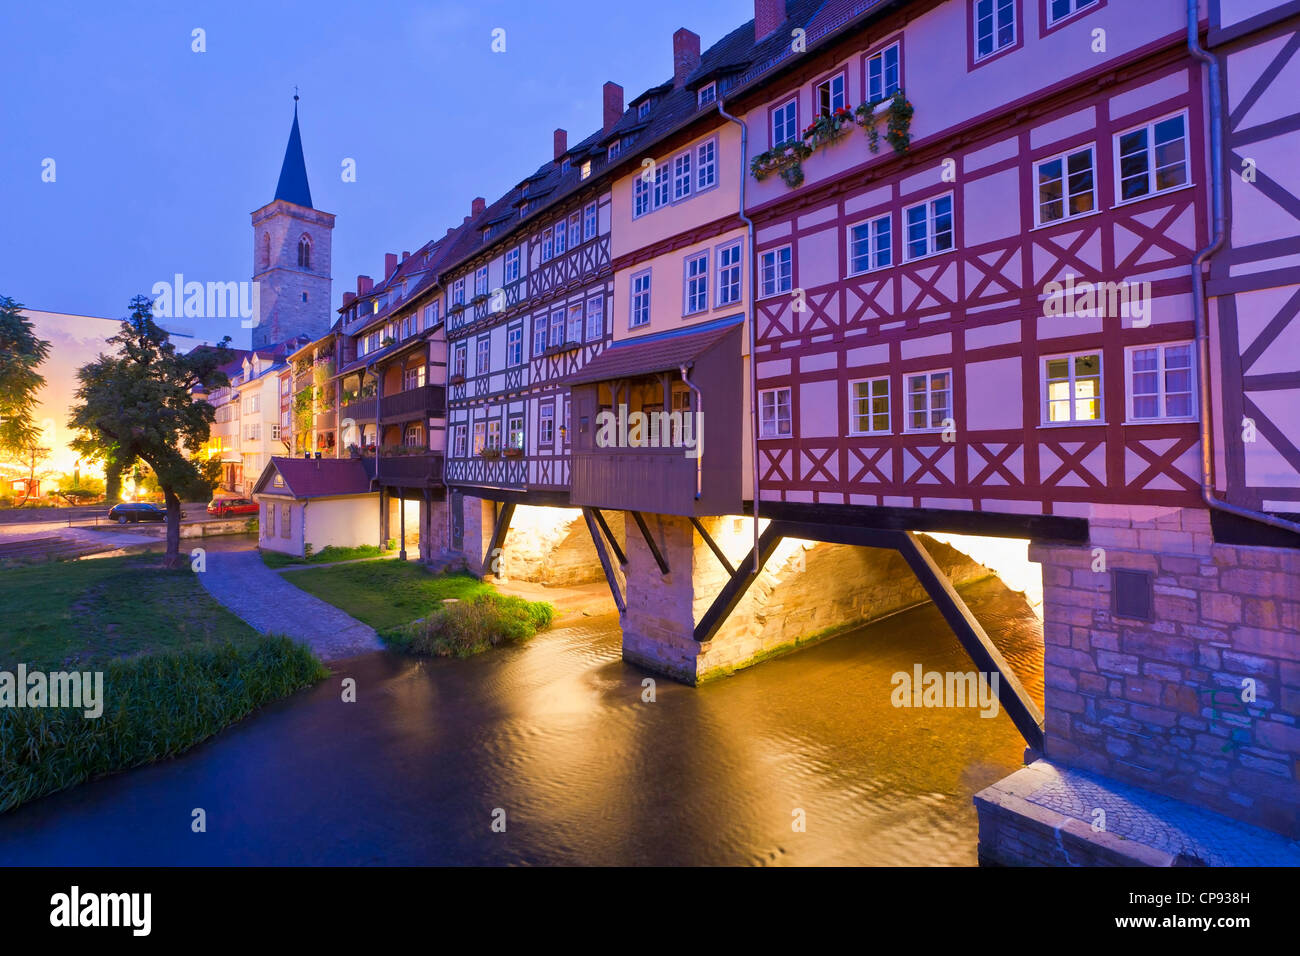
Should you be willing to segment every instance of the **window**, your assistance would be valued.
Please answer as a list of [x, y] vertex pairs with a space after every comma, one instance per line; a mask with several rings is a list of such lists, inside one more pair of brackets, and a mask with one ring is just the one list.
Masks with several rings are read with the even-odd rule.
[[567, 231], [565, 221], [561, 221], [554, 226], [554, 254], [558, 256], [566, 251], [566, 243]]
[[493, 448], [500, 449], [501, 445], [501, 423], [499, 419], [492, 419], [487, 422], [487, 446]]
[[710, 139], [696, 147], [696, 190], [704, 190], [716, 184], [717, 178], [717, 143], [716, 139]]
[[760, 437], [765, 439], [788, 437], [792, 434], [791, 404], [791, 389], [786, 387], [760, 391]]
[[592, 164], [590, 160], [582, 162], [580, 169], [580, 178], [584, 180], [590, 177], [592, 170]]
[[1090, 147], [1051, 158], [1038, 163], [1035, 168], [1037, 223], [1042, 225], [1092, 212], [1096, 209], [1095, 199], [1094, 150]]
[[688, 315], [708, 310], [708, 254], [705, 252], [687, 257], [685, 261], [685, 293], [684, 314]]
[[1180, 187], [1187, 184], [1186, 114], [1178, 114], [1117, 136], [1119, 202]]
[[651, 107], [649, 99], [638, 104], [638, 118], [641, 119], [648, 117]]
[[671, 177], [668, 163], [656, 165], [654, 172], [653, 193], [653, 200], [652, 205], [655, 210], [670, 204], [671, 186]]
[[300, 238], [298, 245], [298, 267], [306, 269], [311, 269], [311, 243], [309, 237], [305, 235]]
[[413, 423], [406, 426], [403, 435], [403, 444], [408, 447], [427, 447], [424, 436], [424, 426], [418, 423]]
[[292, 511], [292, 506], [286, 503], [281, 506], [280, 536], [288, 539], [291, 535]]
[[465, 343], [461, 343], [456, 346], [453, 362], [453, 375], [465, 376], [467, 368], [467, 347]]
[[490, 367], [490, 340], [488, 336], [482, 336], [477, 339], [476, 346], [476, 374], [484, 374], [488, 372]]
[[874, 103], [888, 98], [901, 89], [900, 62], [900, 45], [895, 43], [867, 57], [867, 73], [868, 101]]
[[437, 324], [439, 317], [439, 303], [435, 302], [428, 305], [424, 308], [424, 329], [428, 329], [432, 328]]
[[566, 338], [568, 342], [579, 343], [583, 341], [584, 312], [582, 302], [568, 306], [568, 312]]
[[453, 448], [452, 453], [453, 457], [462, 458], [466, 456], [466, 426], [462, 424], [454, 426], [453, 435]]
[[692, 184], [691, 166], [692, 152], [685, 152], [673, 158], [673, 199], [678, 200], [688, 198], [691, 192]]
[[1097, 0], [1047, 0], [1047, 16], [1048, 24], [1056, 24], [1077, 12], [1095, 4]]
[[1016, 41], [1015, 0], [975, 0], [975, 59], [979, 60], [1012, 46]]
[[523, 415], [511, 415], [508, 419], [508, 447], [520, 449], [524, 447]]
[[815, 90], [814, 102], [819, 116], [830, 116], [834, 111], [846, 107], [846, 86], [844, 73], [840, 73], [819, 84]]
[[506, 252], [504, 260], [504, 282], [512, 282], [518, 280], [520, 275], [520, 248], [516, 247]]
[[588, 300], [586, 304], [586, 337], [588, 341], [602, 339], [604, 332], [603, 297], [598, 296]]
[[270, 436], [272, 441], [277, 441], [281, 440], [281, 425], [272, 423], [270, 428], [271, 434]]
[[486, 446], [486, 423], [481, 421], [473, 423], [473, 455], [479, 455]]
[[565, 328], [564, 313], [562, 310], [553, 310], [550, 315], [549, 327], [550, 331], [550, 346], [554, 348], [563, 345], [564, 341]]
[[539, 410], [539, 444], [545, 446], [552, 445], [554, 441], [554, 413], [555, 409], [553, 404], [542, 404]]
[[643, 172], [638, 174], [634, 182], [634, 218], [647, 214], [651, 208], [651, 188], [648, 176]]
[[772, 111], [772, 145], [776, 146], [794, 140], [798, 135], [797, 122], [797, 99], [792, 99]]
[[534, 318], [534, 334], [533, 351], [534, 357], [541, 354], [546, 350], [547, 334], [547, 319], [545, 315], [541, 315]]
[[1130, 348], [1126, 352], [1128, 387], [1128, 417], [1129, 421], [1192, 420], [1197, 417], [1193, 367], [1194, 346], [1191, 342]]
[[415, 367], [404, 369], [403, 376], [403, 390], [409, 390], [424, 387], [426, 380], [426, 369], [425, 364], [421, 363]]
[[463, 305], [465, 301], [465, 280], [463, 277], [453, 281], [452, 292], [452, 302], [456, 305]]
[[850, 407], [849, 411], [850, 433], [858, 435], [889, 433], [890, 429], [890, 412], [889, 379], [885, 377], [851, 382], [849, 390]]
[[612, 160], [620, 156], [621, 152], [621, 140], [616, 140], [610, 144], [607, 151], [609, 160]]
[[650, 321], [651, 273], [647, 271], [632, 277], [630, 328], [634, 328], [647, 325]]
[[943, 370], [906, 376], [908, 398], [906, 430], [913, 431], [935, 430], [944, 428], [945, 420], [951, 417], [951, 371]]
[[488, 267], [485, 265], [476, 270], [474, 284], [475, 296], [486, 295], [488, 291]]
[[885, 215], [849, 227], [849, 271], [852, 276], [892, 265], [892, 239], [891, 216]]
[[792, 247], [788, 245], [761, 253], [759, 262], [760, 274], [760, 296], [765, 297], [788, 292], [792, 289]]
[[554, 257], [553, 234], [552, 229], [548, 228], [543, 231], [541, 245], [541, 260], [544, 262]]
[[715, 101], [717, 96], [716, 82], [710, 82], [698, 90], [697, 95], [697, 109]]
[[301, 293], [301, 302], [308, 302], [308, 293], [305, 291]]
[[581, 213], [576, 211], [568, 217], [568, 245], [571, 249], [577, 246], [582, 242], [582, 234]]
[[598, 227], [597, 204], [594, 201], [585, 207], [583, 213], [583, 237], [584, 241], [591, 240], [597, 235]]
[[522, 326], [517, 326], [509, 329], [507, 333], [507, 365], [511, 367], [520, 365], [523, 361], [523, 333]]
[[1045, 408], [1044, 424], [1102, 421], [1101, 374], [1101, 355], [1095, 352], [1091, 353], [1044, 358], [1043, 363]]
[[951, 194], [907, 208], [905, 212], [907, 233], [906, 238], [907, 259], [911, 260], [953, 249], [953, 229], [952, 198]]
[[718, 307], [734, 304], [740, 301], [741, 297], [742, 268], [741, 264], [742, 244], [739, 240], [730, 244], [720, 247], [717, 252], [717, 266], [718, 274], [717, 303]]
[[561, 173], [566, 174], [570, 171], [571, 167], [571, 161], [567, 156], [561, 163]]
[[570, 426], [570, 419], [571, 401], [567, 396], [564, 400], [564, 408], [562, 428], [562, 436], [566, 445], [570, 444], [572, 434]]

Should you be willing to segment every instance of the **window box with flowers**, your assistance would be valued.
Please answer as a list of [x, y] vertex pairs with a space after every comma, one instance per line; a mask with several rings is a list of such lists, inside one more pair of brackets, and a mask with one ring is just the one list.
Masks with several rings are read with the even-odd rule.
[[803, 182], [802, 161], [812, 154], [812, 150], [801, 140], [784, 143], [755, 156], [751, 162], [751, 174], [760, 181], [773, 173], [778, 173], [786, 184], [792, 188], [796, 187]]
[[448, 380], [450, 385], [463, 385], [466, 381], [466, 376], [458, 373], [459, 374], [453, 374]]
[[879, 119], [886, 118], [886, 140], [898, 155], [904, 153], [910, 145], [910, 124], [913, 113], [913, 106], [900, 89], [889, 98], [861, 104], [855, 111], [855, 120], [867, 130], [869, 147], [874, 154], [879, 151]]
[[489, 298], [487, 294], [475, 294], [470, 300], [469, 304], [472, 306], [477, 306], [487, 302]]
[[492, 446], [488, 446], [481, 449], [479, 453], [480, 457], [487, 460], [496, 460], [501, 456], [501, 451], [499, 448]]
[[458, 315], [464, 311], [466, 307], [464, 303], [453, 303], [448, 309], [448, 315]]
[[523, 457], [523, 449], [515, 446], [508, 446], [502, 450], [502, 453], [505, 458], [517, 459]]

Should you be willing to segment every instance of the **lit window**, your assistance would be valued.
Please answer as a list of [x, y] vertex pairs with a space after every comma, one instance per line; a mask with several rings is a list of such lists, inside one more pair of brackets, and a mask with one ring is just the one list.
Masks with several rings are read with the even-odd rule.
[[473, 429], [473, 455], [479, 455], [486, 446], [486, 422], [474, 422]]
[[1045, 408], [1044, 423], [1097, 422], [1102, 420], [1101, 355], [1090, 353], [1044, 358], [1043, 363]]
[[1041, 225], [1092, 212], [1096, 209], [1095, 198], [1094, 154], [1092, 147], [1043, 160], [1035, 165], [1037, 223]]
[[951, 387], [951, 371], [946, 370], [907, 375], [907, 431], [939, 430], [945, 427], [945, 420], [951, 417], [952, 392]]
[[759, 392], [760, 408], [760, 437], [766, 439], [788, 437], [792, 434], [791, 400], [791, 388], [780, 388], [763, 390]]
[[592, 170], [592, 162], [589, 160], [583, 162], [580, 168], [580, 178], [584, 180], [590, 177]]
[[850, 406], [849, 411], [850, 433], [859, 435], [888, 433], [890, 429], [890, 409], [889, 378], [882, 377], [873, 379], [851, 382], [849, 389]]

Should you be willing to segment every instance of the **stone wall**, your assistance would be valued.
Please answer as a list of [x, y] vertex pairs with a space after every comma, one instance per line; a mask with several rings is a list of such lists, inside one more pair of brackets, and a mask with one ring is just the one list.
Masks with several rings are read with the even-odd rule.
[[[642, 537], [635, 529], [628, 535], [627, 610], [622, 623], [624, 658], [691, 684], [727, 674], [842, 630], [929, 600], [905, 561], [894, 551], [807, 542], [778, 551], [713, 639], [700, 645], [693, 638], [694, 629], [730, 576], [686, 518], [645, 514], [648, 525], [669, 566], [669, 575], [662, 575]], [[962, 584], [988, 576], [990, 571], [949, 546], [924, 537], [920, 539], [954, 583]], [[736, 518], [702, 518], [702, 524], [735, 562], [742, 559], [752, 539], [731, 533], [729, 526]]]
[[[503, 574], [509, 578], [556, 586], [567, 586], [604, 580], [603, 571], [589, 531], [580, 509], [543, 508], [519, 506], [504, 544]], [[622, 512], [602, 512], [612, 533], [621, 546], [625, 540]], [[611, 561], [618, 561], [611, 553]]]
[[[1298, 838], [1300, 830], [1300, 551], [1224, 545], [1212, 541], [1208, 511], [1168, 508], [1162, 512], [1092, 519], [1089, 546], [1033, 545], [1029, 556], [1042, 564], [1044, 591], [1046, 755], [1055, 762], [1078, 766]], [[1151, 622], [1121, 618], [1112, 613], [1112, 571], [1117, 568], [1148, 571], [1154, 574], [1154, 613]], [[1254, 681], [1255, 701], [1242, 700], [1244, 682]]]

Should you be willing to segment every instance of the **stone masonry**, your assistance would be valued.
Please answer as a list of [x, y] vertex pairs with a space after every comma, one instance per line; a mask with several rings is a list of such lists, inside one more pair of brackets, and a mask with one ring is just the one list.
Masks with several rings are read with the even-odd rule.
[[[1089, 546], [1031, 545], [1030, 557], [1042, 565], [1044, 600], [1046, 756], [1054, 763], [1078, 767], [1164, 794], [1296, 838], [1300, 830], [1300, 551], [1214, 543], [1207, 511], [1191, 509], [1147, 509], [1142, 513], [1092, 519]], [[1119, 568], [1153, 573], [1153, 613], [1150, 622], [1118, 617], [1112, 607], [1112, 572]]]

